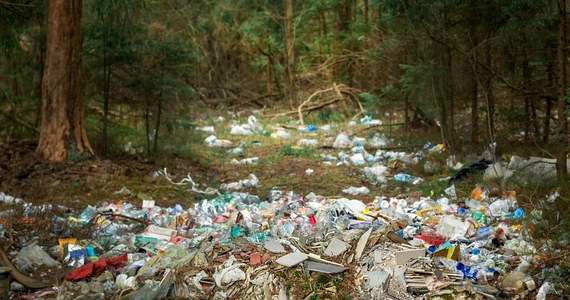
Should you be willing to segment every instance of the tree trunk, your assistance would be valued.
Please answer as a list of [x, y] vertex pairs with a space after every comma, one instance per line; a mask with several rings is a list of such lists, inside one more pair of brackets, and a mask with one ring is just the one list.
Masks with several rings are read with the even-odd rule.
[[368, 25], [369, 19], [369, 1], [367, 0], [363, 0], [364, 4], [364, 21], [365, 25]]
[[[531, 122], [530, 109], [530, 96], [526, 93], [523, 92], [524, 104], [524, 133], [525, 131], [524, 140], [526, 142], [528, 142], [530, 138], [530, 126]], [[524, 90], [530, 90], [530, 73], [528, 60], [526, 57], [522, 64], [523, 82]]]
[[[486, 90], [485, 94], [487, 102], [487, 106], [488, 138], [490, 142], [495, 140], [495, 122], [494, 118], [495, 112], [495, 101], [493, 87], [493, 73], [491, 70], [487, 70], [486, 74], [485, 89]], [[491, 44], [487, 44], [486, 50], [485, 61], [486, 65], [491, 69], [493, 68], [493, 62], [492, 57]]]
[[[471, 82], [471, 96], [470, 94], [471, 102], [471, 143], [476, 144], [478, 143], [478, 138], [479, 134], [478, 129], [478, 119], [479, 121], [478, 114], [478, 83], [476, 75], [476, 65], [472, 65], [471, 76], [470, 80]], [[475, 51], [475, 49], [472, 50]]]
[[552, 100], [549, 98], [547, 98], [546, 101], [545, 117], [544, 121], [542, 142], [546, 144], [547, 143], [549, 142], [550, 130], [550, 121], [552, 113]]
[[567, 87], [566, 56], [566, 0], [559, 0], [558, 5], [558, 32], [557, 36], [558, 42], [557, 49], [558, 71], [557, 85], [558, 97], [558, 130], [559, 138], [557, 156], [557, 173], [559, 176], [567, 174], [567, 162], [566, 157], [567, 139], [568, 141], [566, 106], [566, 85]]
[[150, 100], [148, 94], [147, 94], [145, 98], [145, 130], [147, 155], [150, 156], [151, 151], [150, 136]]
[[[470, 63], [471, 69], [469, 73], [471, 86], [470, 89], [471, 111], [471, 144], [477, 144], [479, 136], [478, 125], [478, 80], [477, 76], [478, 62], [477, 47], [479, 43], [477, 33], [477, 25], [478, 19], [474, 18], [470, 25], [470, 32], [469, 37], [472, 45], [471, 54], [471, 59]], [[475, 2], [471, 0], [471, 5], [475, 8]], [[477, 10], [475, 9], [472, 11], [477, 12]]]
[[[552, 100], [548, 97], [546, 100], [545, 116], [544, 121], [543, 133], [543, 137], [542, 139], [543, 143], [548, 143], [550, 138], [550, 125], [552, 114]], [[549, 88], [553, 88], [554, 84], [553, 76], [554, 70], [553, 62], [549, 61], [547, 68], [548, 86]]]
[[102, 152], [104, 158], [107, 158], [108, 148], [108, 122], [109, 122], [108, 118], [110, 98], [110, 87], [111, 71], [111, 67], [109, 62], [107, 58], [107, 52], [105, 48], [103, 55], [103, 116], [102, 142]]
[[[337, 2], [333, 9], [335, 13], [334, 30], [335, 28], [334, 35], [335, 35], [334, 48], [335, 55], [342, 56], [347, 47], [343, 45], [349, 32], [351, 19], [351, 0], [342, 0]], [[335, 63], [333, 69], [333, 76], [335, 81], [347, 83], [351, 86], [351, 79], [352, 75], [350, 70], [351, 62], [351, 58], [347, 58], [344, 60], [340, 60]]]
[[293, 5], [292, 0], [285, 0], [285, 41], [286, 51], [285, 55], [286, 61], [287, 83], [287, 93], [288, 95], [290, 108], [293, 109], [297, 102], [297, 95], [295, 75], [295, 52], [294, 45], [295, 33], [295, 29], [293, 21]]
[[81, 82], [81, 22], [82, 4], [80, 0], [50, 0], [48, 4], [48, 15], [46, 55], [42, 81], [42, 93], [40, 137], [36, 151], [45, 158], [52, 161], [62, 161], [67, 159], [70, 145], [70, 134], [73, 126], [73, 135], [78, 151], [91, 150], [87, 138], [84, 126], [82, 89]]
[[448, 133], [449, 147], [453, 149], [455, 142], [455, 86], [453, 72], [453, 61], [452, 54], [450, 46], [446, 46], [446, 80], [447, 84], [446, 89], [446, 100], [449, 104], [449, 116]]
[[87, 150], [92, 156], [94, 153], [89, 142], [85, 126], [85, 115], [82, 79], [82, 59], [83, 55], [82, 50], [83, 40], [82, 21], [82, 1], [73, 1], [72, 7], [73, 11], [73, 39], [72, 66], [71, 71], [72, 99], [71, 104], [73, 108], [71, 117], [73, 132], [73, 140], [78, 151], [82, 154]]
[[537, 114], [537, 102], [535, 99], [531, 99], [530, 103], [531, 111], [531, 120], [533, 127], [534, 142], [535, 141], [540, 141], [540, 129]]
[[156, 155], [158, 149], [158, 145], [159, 131], [161, 122], [162, 106], [162, 93], [159, 93], [157, 101], [157, 113], [155, 126], [154, 137], [153, 143], [154, 141], [153, 150], [154, 154]]

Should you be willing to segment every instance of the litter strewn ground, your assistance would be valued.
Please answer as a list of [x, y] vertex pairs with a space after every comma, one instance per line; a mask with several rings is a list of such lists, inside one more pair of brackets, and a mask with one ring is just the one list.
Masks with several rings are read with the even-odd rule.
[[[500, 196], [492, 196], [484, 182], [473, 186], [469, 195], [458, 195], [454, 184], [478, 171], [506, 186], [507, 180], [525, 180], [542, 172], [551, 173], [547, 160], [532, 158], [528, 160], [513, 156], [508, 164], [479, 161], [464, 168], [450, 156], [448, 167], [458, 173], [452, 178], [442, 177], [440, 181], [447, 185], [444, 192], [423, 197], [411, 192], [396, 196], [382, 195], [382, 188], [405, 185], [411, 191], [425, 181], [421, 176], [402, 172], [401, 165], [422, 165], [426, 174], [438, 174], [442, 164], [430, 159], [430, 155], [441, 155], [445, 145], [428, 144], [414, 153], [398, 152], [381, 149], [390, 142], [377, 135], [362, 139], [342, 131], [330, 143], [335, 152], [320, 153], [318, 167], [326, 168], [330, 165], [355, 167], [367, 186], [339, 186], [337, 195], [319, 195], [317, 191], [305, 194], [277, 186], [265, 195], [252, 192], [263, 180], [254, 174], [214, 186], [196, 181], [191, 177], [172, 176], [167, 169], [156, 170], [152, 176], [167, 180], [172, 186], [183, 186], [196, 195], [196, 202], [162, 206], [160, 200], [125, 187], [114, 192], [115, 197], [78, 211], [57, 205], [36, 206], [5, 193], [0, 193], [0, 200], [7, 208], [0, 213], [5, 221], [22, 217], [24, 227], [32, 223], [37, 233], [43, 228], [36, 223], [47, 215], [54, 232], [42, 239], [24, 239], [17, 225], [1, 230], [4, 249], [0, 254], [4, 266], [10, 268], [9, 287], [4, 292], [23, 299], [49, 298], [66, 299], [157, 299], [167, 297], [202, 299], [329, 299], [341, 298], [362, 299], [510, 299], [530, 296], [540, 299], [559, 294], [555, 287], [563, 271], [542, 266], [556, 254], [567, 258], [565, 249], [553, 249], [549, 242], [538, 248], [531, 233], [542, 220], [539, 209], [528, 213], [517, 201], [516, 191], [506, 191]], [[247, 124], [232, 124], [230, 136], [265, 134], [277, 139], [292, 139], [294, 128], [271, 129], [272, 134], [254, 117], [250, 117]], [[330, 130], [330, 126], [303, 125], [296, 128], [303, 136], [285, 151], [304, 151], [322, 146], [311, 134], [317, 131]], [[244, 155], [250, 145], [211, 135], [203, 141], [206, 147], [239, 147], [223, 151], [229, 155]], [[231, 164], [256, 166], [264, 157], [233, 157]], [[318, 181], [320, 168], [305, 170], [306, 175]], [[546, 204], [556, 201], [558, 194], [536, 201]], [[216, 132], [215, 127], [200, 127], [209, 134]], [[17, 249], [10, 247], [14, 244], [23, 245]]]

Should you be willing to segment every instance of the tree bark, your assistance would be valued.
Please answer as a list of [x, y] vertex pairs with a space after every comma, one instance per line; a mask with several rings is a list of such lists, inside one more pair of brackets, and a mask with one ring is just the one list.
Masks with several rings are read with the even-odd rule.
[[443, 94], [443, 99], [446, 113], [447, 123], [446, 135], [447, 141], [447, 145], [451, 150], [455, 145], [455, 120], [454, 116], [455, 114], [455, 94], [453, 70], [453, 59], [450, 46], [446, 45], [445, 48], [446, 49], [444, 54], [442, 54], [445, 58], [445, 64], [443, 67], [445, 71], [444, 77]]
[[286, 51], [285, 56], [286, 60], [287, 82], [287, 92], [291, 109], [293, 109], [297, 101], [297, 93], [295, 75], [295, 52], [294, 45], [295, 33], [295, 29], [293, 21], [293, 5], [292, 0], [285, 0], [285, 41]]
[[[528, 93], [524, 93], [523, 97], [524, 99], [524, 133], [525, 131], [524, 140], [527, 143], [530, 139], [530, 125], [531, 121], [530, 110], [530, 96]], [[523, 82], [524, 89], [527, 90], [530, 88], [530, 72], [529, 67], [528, 58], [525, 57], [525, 59], [522, 64]]]
[[550, 132], [550, 121], [552, 114], [552, 100], [550, 99], [546, 99], [545, 117], [544, 121], [543, 132], [542, 142], [544, 143], [548, 143], [549, 142]]
[[162, 113], [162, 93], [158, 93], [157, 106], [157, 113], [155, 126], [154, 137], [153, 143], [154, 141], [153, 150], [155, 156], [158, 150], [158, 142]]
[[82, 50], [83, 41], [82, 20], [82, 1], [73, 1], [72, 8], [73, 12], [73, 22], [72, 26], [74, 31], [72, 41], [73, 45], [72, 54], [71, 78], [72, 92], [71, 106], [73, 107], [71, 119], [72, 120], [73, 138], [77, 150], [82, 154], [87, 151], [92, 155], [94, 154], [89, 141], [85, 127], [85, 115], [82, 78], [82, 59], [83, 55]]
[[566, 151], [568, 139], [566, 105], [566, 88], [567, 84], [566, 59], [566, 47], [567, 43], [566, 34], [566, 0], [559, 0], [558, 5], [558, 31], [557, 36], [558, 42], [557, 49], [558, 71], [557, 85], [558, 99], [557, 103], [558, 113], [558, 129], [559, 139], [557, 153], [557, 174], [560, 176], [567, 174], [567, 168]]
[[495, 102], [493, 86], [493, 81], [494, 73], [492, 70], [493, 66], [493, 61], [491, 48], [491, 44], [487, 44], [486, 51], [485, 60], [486, 64], [490, 69], [486, 70], [485, 90], [486, 90], [485, 94], [487, 102], [487, 115], [488, 137], [489, 141], [495, 141], [495, 119], [494, 121], [495, 113]]
[[368, 25], [369, 19], [369, 1], [367, 0], [362, 1], [364, 2], [364, 13], [363, 11], [364, 16], [364, 21], [365, 25]]
[[[333, 9], [335, 13], [334, 30], [335, 40], [333, 46], [335, 54], [342, 56], [344, 51], [348, 49], [343, 44], [345, 41], [350, 30], [350, 23], [352, 18], [351, 11], [351, 0], [342, 0], [337, 2]], [[335, 81], [346, 83], [350, 86], [352, 86], [352, 71], [350, 70], [351, 64], [351, 59], [346, 57], [346, 60], [341, 60], [336, 62], [333, 67], [333, 76]]]
[[[470, 76], [470, 81], [471, 85], [470, 89], [471, 111], [471, 143], [476, 144], [478, 143], [479, 134], [478, 123], [478, 77], [477, 79], [478, 60], [477, 47], [479, 42], [477, 34], [478, 18], [474, 17], [470, 23], [470, 32], [469, 37], [472, 45], [471, 54], [472, 57], [470, 62], [471, 69], [469, 74]], [[476, 5], [475, 1], [472, 0], [470, 5], [473, 7], [473, 12], [477, 13]]]
[[67, 159], [70, 145], [70, 135], [72, 131], [74, 140], [79, 151], [91, 150], [84, 127], [82, 87], [81, 82], [81, 45], [82, 41], [81, 30], [82, 0], [50, 0], [48, 4], [48, 18], [45, 62], [42, 80], [42, 93], [40, 137], [36, 151], [46, 159], [53, 161], [62, 161]]
[[[547, 98], [546, 101], [545, 116], [544, 120], [543, 135], [542, 139], [543, 143], [548, 143], [550, 138], [550, 123], [552, 115], [552, 100], [549, 98]], [[553, 89], [554, 83], [553, 77], [554, 69], [554, 63], [550, 60], [547, 66], [548, 87]]]

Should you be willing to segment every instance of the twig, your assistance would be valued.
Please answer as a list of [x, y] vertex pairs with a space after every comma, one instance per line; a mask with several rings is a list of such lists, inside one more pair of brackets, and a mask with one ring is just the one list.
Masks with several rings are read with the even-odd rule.
[[187, 174], [187, 177], [178, 182], [174, 182], [170, 177], [167, 172], [167, 168], [163, 168], [165, 169], [162, 171], [158, 171], [158, 174], [162, 175], [171, 183], [175, 185], [183, 185], [192, 184], [192, 191], [196, 192], [197, 193], [211, 195], [215, 194], [220, 195], [220, 192], [216, 189], [209, 187], [206, 190], [202, 191], [196, 188], [197, 185], [193, 180], [189, 174]]
[[[303, 112], [311, 111], [334, 103], [339, 101], [339, 99], [335, 98], [334, 99], [312, 106], [303, 109]], [[272, 118], [290, 115], [294, 114], [298, 114], [298, 111], [294, 110], [295, 111], [289, 111], [287, 112], [270, 115], [266, 116]]]
[[[299, 118], [301, 125], [304, 125], [304, 123], [302, 111], [303, 106], [304, 106], [308, 103], [316, 96], [323, 93], [333, 90], [333, 88], [328, 88], [330, 89], [320, 90], [315, 92], [311, 95], [309, 96], [307, 100], [300, 104], [297, 110], [299, 117]], [[336, 84], [333, 86], [336, 87]]]
[[355, 132], [350, 135], [350, 136], [354, 136], [362, 132], [378, 127], [385, 127], [398, 126], [402, 126], [406, 124], [404, 123], [394, 123], [390, 124], [375, 124], [371, 126], [369, 126], [365, 128]]

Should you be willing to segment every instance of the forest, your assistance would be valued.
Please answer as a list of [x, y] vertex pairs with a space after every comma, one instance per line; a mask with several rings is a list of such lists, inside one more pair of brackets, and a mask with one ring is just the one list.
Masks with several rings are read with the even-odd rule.
[[0, 0], [0, 299], [538, 299], [568, 299], [570, 271], [570, 212], [567, 0]]
[[[373, 114], [388, 115], [407, 132], [419, 127], [435, 130], [448, 147], [456, 150], [493, 143], [553, 147], [557, 157], [564, 157], [567, 150], [566, 10], [564, 1], [438, 1], [428, 2], [399, 0], [221, 1], [126, 1], [92, 0], [59, 2], [81, 6], [59, 30], [71, 31], [78, 40], [54, 40], [57, 51], [69, 46], [74, 56], [69, 67], [78, 69], [76, 88], [75, 94], [77, 123], [68, 123], [70, 128], [83, 127], [63, 146], [105, 158], [119, 152], [125, 136], [132, 135], [144, 146], [148, 155], [160, 150], [160, 139], [178, 127], [192, 125], [198, 107], [221, 108], [296, 108], [315, 91], [342, 84]], [[50, 69], [50, 27], [50, 8], [47, 1], [2, 1], [0, 9], [2, 23], [0, 88], [2, 129], [0, 135], [4, 139], [40, 138], [40, 149], [44, 127], [41, 114], [47, 111], [41, 104], [47, 89], [58, 84], [60, 74]], [[47, 159], [63, 160], [66, 156], [39, 149]], [[49, 137], [56, 132], [44, 132]]]

